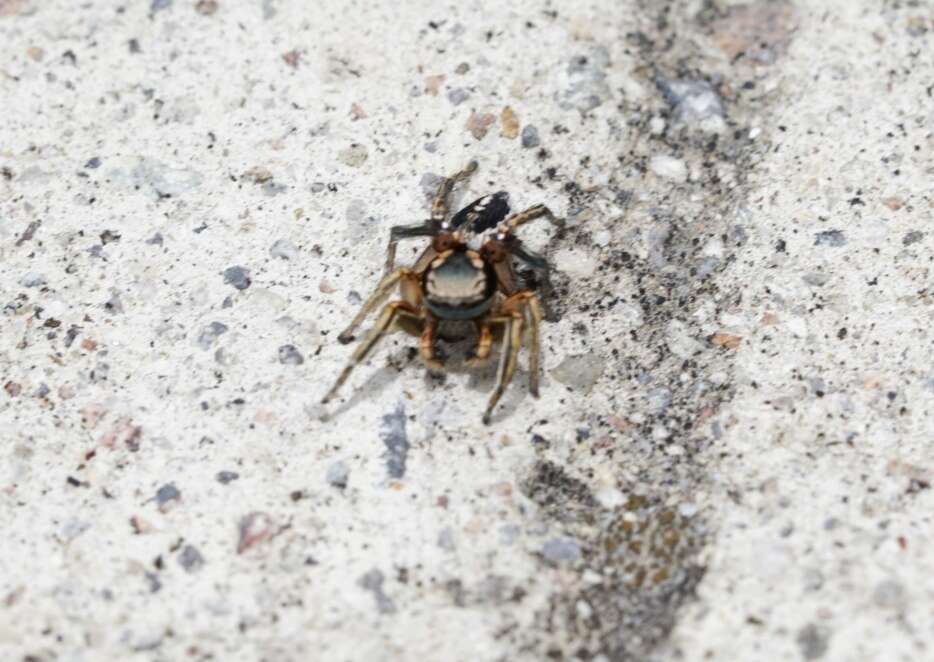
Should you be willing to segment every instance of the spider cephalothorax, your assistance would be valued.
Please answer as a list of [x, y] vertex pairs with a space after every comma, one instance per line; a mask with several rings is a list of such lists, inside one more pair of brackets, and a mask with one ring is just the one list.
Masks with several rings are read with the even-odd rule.
[[[492, 412], [514, 373], [524, 330], [528, 330], [530, 353], [530, 392], [537, 398], [540, 357], [539, 328], [542, 316], [538, 299], [532, 291], [519, 288], [514, 270], [513, 257], [542, 270], [548, 266], [543, 258], [526, 249], [513, 232], [520, 226], [541, 216], [559, 224], [547, 206], [537, 205], [509, 217], [508, 193], [500, 192], [479, 198], [453, 216], [448, 217], [448, 198], [455, 183], [468, 178], [477, 168], [476, 162], [471, 162], [463, 171], [442, 180], [432, 206], [432, 218], [424, 223], [391, 227], [385, 278], [339, 338], [342, 343], [351, 342], [358, 326], [396, 286], [400, 287], [402, 298], [385, 306], [373, 329], [354, 351], [352, 358], [322, 402], [328, 402], [346, 380], [355, 365], [359, 363], [382, 336], [398, 321], [408, 330], [414, 329], [420, 336], [420, 357], [431, 369], [442, 370], [442, 364], [436, 356], [435, 345], [439, 324], [446, 321], [472, 321], [477, 329], [477, 345], [469, 365], [480, 365], [490, 357], [493, 340], [492, 326], [502, 326], [502, 351], [497, 374], [497, 384], [482, 420], [489, 423]], [[431, 242], [411, 267], [394, 270], [396, 245], [400, 239], [431, 236]]]

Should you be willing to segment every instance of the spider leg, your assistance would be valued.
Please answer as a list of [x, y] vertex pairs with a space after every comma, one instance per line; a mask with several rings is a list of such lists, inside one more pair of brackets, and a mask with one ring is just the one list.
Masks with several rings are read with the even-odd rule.
[[529, 327], [529, 348], [530, 352], [529, 359], [529, 389], [534, 398], [539, 398], [540, 356], [541, 356], [540, 327], [543, 317], [541, 307], [537, 296], [532, 291], [524, 291], [515, 294], [502, 303], [502, 311], [507, 312], [521, 311]]
[[398, 242], [403, 239], [411, 238], [432, 236], [435, 232], [431, 222], [426, 221], [418, 224], [394, 226], [390, 228], [390, 239], [387, 249], [386, 262], [384, 272], [385, 275], [391, 274], [395, 267], [395, 262], [397, 246]]
[[449, 196], [455, 184], [470, 177], [477, 169], [477, 161], [470, 161], [464, 169], [452, 176], [443, 178], [439, 186], [431, 207], [431, 220], [437, 224], [442, 223], [448, 215]]
[[475, 368], [483, 366], [489, 358], [492, 346], [492, 334], [489, 320], [481, 319], [476, 322], [478, 335], [477, 344], [473, 356], [465, 362], [468, 367]]
[[417, 281], [417, 277], [408, 269], [402, 268], [393, 272], [382, 280], [368, 300], [363, 305], [357, 314], [346, 328], [338, 337], [340, 344], [347, 344], [353, 340], [355, 331], [370, 313], [388, 296], [399, 281], [403, 279], [413, 279]]
[[394, 301], [385, 306], [378, 320], [366, 338], [355, 349], [350, 360], [338, 377], [335, 383], [323, 398], [321, 402], [325, 404], [330, 401], [345, 382], [356, 365], [363, 361], [370, 351], [385, 334], [397, 318], [403, 315], [420, 319], [419, 313], [409, 304], [403, 301]]
[[420, 357], [425, 365], [431, 370], [437, 372], [441, 372], [444, 370], [443, 365], [436, 357], [435, 344], [439, 321], [436, 317], [426, 313], [424, 327], [420, 338], [419, 349]]
[[511, 233], [515, 231], [518, 227], [543, 216], [557, 227], [562, 228], [565, 224], [553, 214], [549, 208], [542, 204], [537, 204], [521, 212], [514, 214], [505, 220], [500, 226], [502, 232]]
[[521, 335], [523, 316], [518, 312], [514, 312], [508, 317], [500, 317], [490, 320], [496, 322], [505, 322], [507, 326], [503, 347], [497, 374], [497, 383], [495, 389], [490, 398], [482, 420], [485, 425], [490, 423], [493, 410], [502, 396], [506, 388], [511, 381], [517, 363], [518, 353], [521, 342]]

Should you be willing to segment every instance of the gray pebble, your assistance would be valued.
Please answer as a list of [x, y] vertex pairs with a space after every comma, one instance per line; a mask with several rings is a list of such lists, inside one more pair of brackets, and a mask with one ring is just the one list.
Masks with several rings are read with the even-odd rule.
[[151, 11], [154, 13], [168, 8], [172, 6], [174, 0], [152, 0], [151, 5]]
[[101, 164], [101, 159], [98, 157], [93, 157], [86, 162], [84, 167], [88, 169], [94, 169], [98, 168]]
[[20, 285], [28, 288], [41, 286], [47, 283], [46, 277], [40, 274], [30, 272], [23, 276], [19, 281]]
[[826, 284], [829, 280], [829, 275], [817, 272], [806, 273], [802, 278], [803, 281], [808, 284], [816, 287], [820, 287]]
[[251, 286], [250, 271], [240, 266], [232, 266], [223, 271], [224, 282], [231, 285], [239, 290], [244, 290]]
[[585, 393], [589, 392], [602, 374], [605, 366], [605, 361], [595, 353], [568, 356], [555, 368], [551, 372], [552, 377], [557, 381]]
[[609, 63], [609, 51], [604, 47], [593, 48], [589, 54], [576, 56], [569, 61], [568, 70], [570, 85], [562, 94], [559, 104], [563, 109], [570, 109], [575, 108], [582, 112], [587, 112], [597, 107], [610, 97], [610, 89], [606, 80]]
[[123, 314], [125, 311], [119, 293], [114, 290], [110, 299], [104, 303], [104, 307], [108, 312], [116, 314]]
[[298, 258], [298, 250], [292, 242], [286, 239], [279, 239], [272, 244], [269, 252], [272, 257], [288, 260], [293, 260]]
[[342, 461], [336, 461], [327, 468], [326, 479], [327, 483], [336, 488], [340, 489], [344, 489], [348, 486], [349, 472], [349, 467]]
[[351, 167], [359, 167], [368, 159], [368, 153], [366, 147], [358, 143], [354, 143], [338, 153], [338, 159], [343, 163]]
[[827, 652], [829, 645], [829, 634], [825, 628], [821, 628], [811, 622], [799, 630], [796, 640], [803, 656], [805, 660], [815, 660], [820, 658]]
[[192, 573], [197, 572], [204, 564], [204, 559], [200, 552], [193, 545], [185, 545], [182, 549], [178, 556], [178, 562], [187, 572]]
[[825, 245], [833, 247], [839, 247], [844, 245], [847, 243], [844, 233], [838, 230], [821, 231], [815, 235], [815, 245]]
[[228, 328], [225, 324], [215, 321], [204, 327], [197, 340], [197, 344], [204, 350], [210, 349], [219, 336], [227, 332]]
[[294, 345], [287, 344], [279, 347], [278, 350], [278, 362], [285, 365], [302, 365], [304, 362], [304, 358]]
[[358, 581], [359, 585], [366, 590], [372, 592], [376, 601], [378, 611], [381, 613], [394, 613], [396, 610], [394, 603], [383, 591], [384, 577], [383, 573], [376, 568], [373, 568], [362, 576]]
[[470, 98], [470, 92], [463, 88], [455, 88], [448, 91], [447, 95], [449, 102], [456, 106], [459, 105]]
[[163, 236], [157, 232], [150, 239], [146, 240], [146, 244], [151, 245], [159, 245], [159, 246], [163, 245]]
[[723, 117], [725, 113], [721, 98], [709, 81], [701, 79], [697, 80], [684, 79], [672, 80], [660, 78], [655, 81], [658, 88], [673, 111], [674, 118], [678, 121], [688, 123], [698, 122], [711, 117]]
[[169, 197], [177, 197], [200, 186], [203, 181], [203, 177], [199, 172], [185, 168], [174, 168], [154, 159], [142, 158], [130, 173], [128, 183], [136, 190], [144, 192], [157, 201]]
[[269, 197], [272, 197], [288, 190], [286, 185], [279, 184], [272, 180], [263, 183], [261, 187], [264, 194]]
[[446, 527], [439, 533], [437, 543], [440, 549], [451, 552], [456, 551], [456, 543], [452, 529], [450, 527]]
[[161, 486], [157, 491], [155, 497], [157, 503], [160, 507], [173, 500], [179, 500], [181, 496], [180, 491], [171, 483]]
[[544, 558], [552, 562], [575, 561], [579, 559], [581, 555], [580, 545], [577, 541], [571, 538], [554, 538], [545, 542], [542, 548], [542, 554]]
[[904, 586], [896, 580], [889, 579], [883, 581], [877, 585], [873, 593], [873, 600], [877, 606], [884, 608], [892, 608], [896, 609], [904, 607], [906, 600], [906, 591]]
[[521, 143], [523, 148], [533, 148], [538, 147], [541, 143], [538, 130], [534, 125], [527, 125], [522, 129], [521, 136]]
[[922, 240], [924, 236], [924, 233], [920, 231], [911, 231], [904, 236], [902, 241], [903, 245], [907, 246], [918, 242]]
[[402, 478], [406, 470], [406, 461], [409, 444], [406, 432], [406, 419], [404, 407], [400, 402], [392, 413], [381, 417], [380, 436], [386, 448], [386, 459], [389, 476], [396, 479]]
[[216, 474], [216, 480], [222, 484], [228, 484], [233, 481], [239, 479], [239, 474], [235, 472], [226, 470], [222, 470]]

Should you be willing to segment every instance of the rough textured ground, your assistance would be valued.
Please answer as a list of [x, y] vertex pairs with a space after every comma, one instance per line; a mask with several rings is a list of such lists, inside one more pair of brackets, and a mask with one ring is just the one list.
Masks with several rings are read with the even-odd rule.
[[[160, 0], [133, 3], [0, 0], [0, 529], [0, 658], [31, 660], [916, 660], [934, 655], [934, 561], [931, 556], [934, 388], [931, 274], [934, 203], [934, 8], [927, 2], [614, 1], [477, 3]], [[393, 334], [327, 408], [317, 403], [350, 353], [335, 338], [379, 278], [389, 225], [423, 219], [437, 178], [476, 158], [481, 168], [457, 201], [506, 188], [516, 209], [543, 201], [568, 221], [562, 233], [542, 224], [523, 233], [556, 267], [549, 281], [533, 278], [546, 307], [543, 397], [531, 399], [522, 370], [489, 428], [479, 423], [494, 369], [430, 377], [413, 357], [411, 337]], [[416, 255], [416, 242], [402, 246], [400, 260]]]

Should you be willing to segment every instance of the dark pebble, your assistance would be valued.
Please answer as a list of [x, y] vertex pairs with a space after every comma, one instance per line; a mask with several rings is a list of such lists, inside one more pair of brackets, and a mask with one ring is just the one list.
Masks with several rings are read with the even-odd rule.
[[235, 472], [226, 470], [222, 470], [216, 474], [216, 480], [222, 484], [228, 484], [233, 481], [239, 479], [239, 474]]
[[304, 358], [294, 345], [287, 344], [279, 347], [278, 352], [278, 360], [281, 364], [288, 365], [302, 365], [304, 362]]
[[541, 144], [539, 134], [537, 128], [532, 125], [526, 125], [521, 132], [521, 141], [522, 147], [528, 149], [537, 147]]
[[240, 266], [232, 266], [223, 271], [224, 282], [234, 287], [239, 290], [245, 290], [252, 284], [248, 270]]

